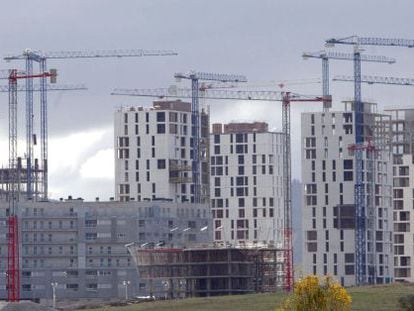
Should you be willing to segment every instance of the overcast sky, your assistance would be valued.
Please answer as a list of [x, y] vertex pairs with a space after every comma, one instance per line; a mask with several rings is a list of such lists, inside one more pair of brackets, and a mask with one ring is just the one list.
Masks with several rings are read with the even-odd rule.
[[[350, 35], [413, 38], [414, 22], [412, 18], [414, 7], [412, 0], [349, 0], [345, 1], [299, 0], [280, 1], [250, 0], [137, 0], [16, 0], [3, 2], [0, 12], [0, 55], [19, 54], [26, 48], [47, 51], [122, 49], [136, 48], [155, 49], [175, 49], [180, 55], [175, 57], [163, 57], [48, 61], [49, 68], [58, 68], [58, 83], [86, 83], [88, 91], [49, 94], [50, 176], [50, 191], [53, 198], [70, 195], [92, 199], [97, 196], [106, 199], [113, 195], [113, 110], [121, 105], [151, 105], [148, 99], [129, 98], [110, 96], [110, 90], [116, 87], [133, 88], [148, 88], [165, 87], [175, 83], [172, 74], [193, 69], [198, 71], [245, 74], [250, 81], [295, 80], [321, 78], [321, 64], [319, 60], [302, 60], [301, 52], [322, 50], [324, 40], [331, 37], [342, 37]], [[213, 103], [211, 105], [211, 122], [227, 122], [233, 120], [261, 120], [269, 122], [272, 129], [281, 130], [281, 108], [276, 104], [229, 102]], [[363, 73], [413, 78], [414, 50], [401, 48], [367, 47], [365, 53], [390, 56], [398, 59], [395, 65], [376, 64], [363, 64]], [[380, 107], [412, 106], [413, 87], [369, 86], [363, 85], [363, 97], [377, 101]], [[293, 175], [300, 178], [299, 123], [300, 111], [321, 110], [321, 105], [303, 103], [293, 108]], [[0, 96], [0, 161], [5, 165], [7, 161], [7, 94]], [[340, 108], [340, 101], [353, 96], [352, 84], [341, 82], [330, 82], [336, 108]], [[320, 94], [321, 84], [289, 85], [288, 90], [308, 94]], [[352, 63], [348, 62], [331, 63], [331, 74], [352, 74]], [[1, 60], [0, 69], [25, 66], [22, 62], [7, 63]], [[336, 49], [351, 52], [351, 47], [343, 46]], [[20, 104], [25, 101], [20, 94]], [[183, 81], [180, 86], [188, 86]]]

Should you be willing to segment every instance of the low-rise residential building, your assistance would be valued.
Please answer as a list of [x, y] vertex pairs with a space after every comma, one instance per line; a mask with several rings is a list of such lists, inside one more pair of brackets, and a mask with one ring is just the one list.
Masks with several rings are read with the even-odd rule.
[[[66, 299], [107, 299], [124, 297], [127, 289], [130, 298], [137, 294], [140, 284], [135, 265], [125, 245], [131, 243], [143, 244], [155, 246], [181, 247], [195, 243], [212, 242], [211, 219], [208, 205], [166, 202], [118, 202], [114, 201], [102, 202], [89, 202], [69, 199], [61, 202], [39, 202], [27, 201], [18, 203], [18, 209], [21, 268], [21, 299], [52, 299], [52, 283], [57, 283], [56, 294], [59, 300]], [[6, 219], [8, 203], [3, 201], [0, 204], [0, 270], [7, 271], [7, 232]], [[0, 299], [7, 298], [5, 274], [0, 274]], [[129, 282], [126, 289], [123, 281]]]

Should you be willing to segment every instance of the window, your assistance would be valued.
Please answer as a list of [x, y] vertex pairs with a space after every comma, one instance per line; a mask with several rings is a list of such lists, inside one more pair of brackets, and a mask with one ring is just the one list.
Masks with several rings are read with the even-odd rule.
[[165, 112], [157, 112], [156, 116], [157, 118], [157, 122], [165, 122]]
[[214, 180], [214, 184], [216, 187], [220, 187], [221, 185], [221, 179], [219, 177], [215, 177]]
[[244, 153], [245, 153], [245, 148], [244, 146], [246, 145], [236, 145], [236, 152], [237, 154]]
[[353, 169], [353, 160], [344, 160], [344, 170]]
[[236, 196], [244, 196], [244, 187], [237, 187], [236, 190]]
[[345, 265], [345, 275], [353, 275], [354, 273], [354, 265]]
[[315, 242], [310, 242], [308, 243], [307, 244], [307, 248], [308, 252], [317, 252], [317, 243]]
[[165, 124], [161, 123], [159, 124], [157, 124], [157, 133], [160, 134], [164, 134], [165, 132]]
[[352, 181], [353, 179], [353, 172], [351, 171], [344, 171], [344, 181]]
[[214, 143], [216, 144], [220, 143], [220, 135], [214, 135]]
[[345, 263], [354, 263], [354, 253], [345, 253]]
[[69, 290], [77, 291], [79, 289], [79, 285], [75, 283], [73, 284], [66, 284], [66, 289], [71, 289]]
[[243, 138], [243, 134], [236, 134], [236, 143], [240, 143], [244, 142]]
[[164, 159], [158, 159], [157, 163], [158, 167], [158, 169], [165, 169], [166, 167], [166, 160]]
[[86, 233], [85, 239], [88, 240], [96, 240], [97, 238], [97, 233]]
[[307, 236], [307, 240], [312, 241], [316, 241], [317, 239], [317, 231], [315, 230], [311, 231], [308, 231], [306, 232]]

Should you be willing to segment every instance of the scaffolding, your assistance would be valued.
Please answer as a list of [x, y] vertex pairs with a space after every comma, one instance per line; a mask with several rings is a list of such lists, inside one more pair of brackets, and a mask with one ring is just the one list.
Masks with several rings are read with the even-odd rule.
[[[9, 168], [0, 168], [0, 199], [4, 199], [7, 200], [10, 192], [10, 186], [12, 181], [12, 177], [15, 176], [17, 177], [17, 187], [21, 197], [27, 197], [28, 192], [27, 189], [27, 168], [21, 163], [23, 162], [21, 158], [17, 158], [17, 168], [13, 169]], [[32, 193], [34, 198], [40, 198], [42, 191], [41, 185], [44, 178], [44, 170], [40, 168], [38, 159], [35, 159], [34, 165], [32, 169], [33, 177], [32, 183], [33, 185]]]
[[270, 245], [261, 247], [255, 246], [231, 247], [224, 245], [211, 245], [185, 249], [175, 248], [145, 248], [132, 244], [127, 247], [136, 262], [140, 287], [140, 294], [144, 296], [153, 296], [167, 299], [193, 297], [207, 297], [211, 296], [266, 292], [274, 292], [283, 289], [284, 284], [283, 263], [283, 250]]

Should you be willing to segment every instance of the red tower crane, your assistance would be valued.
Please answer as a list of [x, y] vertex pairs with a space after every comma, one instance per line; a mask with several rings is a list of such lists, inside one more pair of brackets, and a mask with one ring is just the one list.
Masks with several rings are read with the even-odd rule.
[[9, 171], [10, 175], [9, 179], [8, 208], [7, 220], [8, 232], [8, 249], [7, 272], [7, 290], [9, 302], [18, 302], [20, 299], [20, 279], [19, 256], [18, 218], [18, 203], [20, 196], [18, 183], [20, 171], [20, 164], [18, 163], [17, 152], [17, 81], [20, 79], [43, 78], [49, 77], [56, 78], [56, 72], [54, 71], [28, 75], [13, 69], [8, 72], [9, 90]]
[[[309, 96], [292, 93], [290, 92], [262, 91], [225, 90], [203, 89], [203, 98], [207, 99], [224, 100], [245, 100], [282, 102], [282, 118], [284, 139], [283, 150], [284, 206], [284, 222], [283, 235], [284, 239], [283, 243], [284, 255], [284, 287], [286, 291], [291, 291], [293, 287], [294, 276], [293, 269], [292, 221], [291, 174], [291, 129], [290, 106], [291, 102], [322, 102], [326, 105], [332, 101], [331, 96]], [[160, 89], [117, 89], [113, 90], [112, 95], [120, 95], [149, 97], [164, 98], [168, 97], [173, 98], [192, 98], [192, 89], [166, 88]]]

